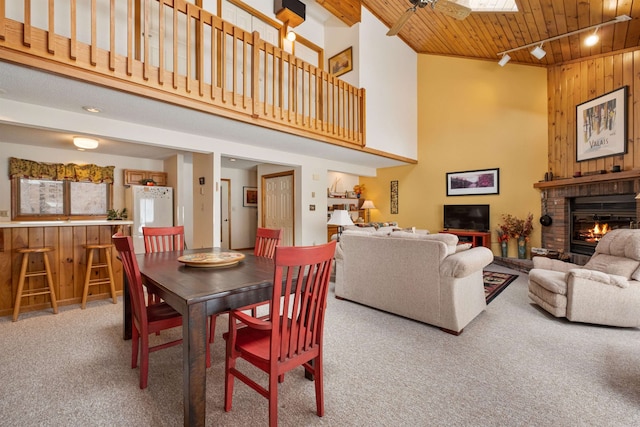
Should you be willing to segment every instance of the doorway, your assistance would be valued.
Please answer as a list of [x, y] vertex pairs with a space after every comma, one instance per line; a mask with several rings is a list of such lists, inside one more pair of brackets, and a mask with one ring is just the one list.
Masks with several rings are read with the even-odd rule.
[[283, 235], [281, 243], [282, 246], [293, 246], [295, 241], [294, 228], [295, 209], [294, 196], [294, 170], [262, 176], [262, 221], [263, 227], [283, 230]]

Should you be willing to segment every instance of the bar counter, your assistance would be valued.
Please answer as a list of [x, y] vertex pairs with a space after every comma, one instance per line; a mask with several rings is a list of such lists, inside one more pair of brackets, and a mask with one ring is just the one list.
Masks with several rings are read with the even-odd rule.
[[[129, 236], [132, 221], [120, 220], [109, 220], [62, 221], [24, 221], [0, 222], [0, 316], [11, 315], [15, 301], [22, 255], [15, 251], [20, 248], [49, 246], [55, 248], [49, 255], [58, 306], [80, 304], [82, 295], [86, 271], [87, 252], [83, 245], [111, 243], [111, 236], [118, 231]], [[35, 310], [51, 310], [49, 296], [44, 295], [22, 298], [20, 313]], [[117, 295], [122, 295], [123, 285], [122, 263], [117, 259], [115, 248], [112, 252], [112, 260]], [[109, 284], [90, 287], [89, 301], [110, 298]], [[45, 286], [45, 277], [32, 277], [25, 282], [25, 289], [37, 288]], [[40, 270], [44, 269], [41, 255], [30, 259], [29, 270]], [[106, 268], [93, 269], [94, 278], [107, 277]], [[94, 262], [103, 262], [103, 256]]]

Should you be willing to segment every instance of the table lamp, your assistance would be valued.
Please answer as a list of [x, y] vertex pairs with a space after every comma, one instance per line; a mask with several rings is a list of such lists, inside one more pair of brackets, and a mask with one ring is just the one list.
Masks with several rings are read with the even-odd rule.
[[330, 225], [338, 225], [338, 234], [337, 241], [340, 241], [340, 236], [342, 232], [342, 228], [347, 225], [354, 225], [354, 224], [348, 211], [344, 210], [334, 210], [327, 224]]
[[366, 200], [365, 199], [360, 209], [364, 209], [366, 212], [366, 216], [365, 214], [366, 220], [366, 222], [369, 223], [370, 221], [370, 214], [369, 210], [372, 209], [376, 209], [376, 208], [371, 200]]

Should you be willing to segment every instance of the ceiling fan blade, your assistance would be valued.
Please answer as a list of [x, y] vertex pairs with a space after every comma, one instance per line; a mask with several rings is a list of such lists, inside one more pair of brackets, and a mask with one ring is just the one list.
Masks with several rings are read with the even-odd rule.
[[463, 20], [473, 11], [469, 8], [451, 1], [444, 0], [440, 0], [433, 3], [433, 9], [446, 15], [454, 18], [459, 20]]
[[397, 35], [406, 22], [416, 10], [415, 6], [411, 8], [407, 9], [404, 13], [399, 19], [389, 30], [386, 34], [388, 36], [393, 36]]

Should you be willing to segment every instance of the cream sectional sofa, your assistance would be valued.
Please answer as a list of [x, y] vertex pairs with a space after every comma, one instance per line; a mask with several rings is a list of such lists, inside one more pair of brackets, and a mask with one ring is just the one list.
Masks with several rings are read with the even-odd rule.
[[335, 296], [440, 327], [447, 332], [459, 334], [467, 324], [486, 308], [483, 280], [483, 268], [493, 261], [493, 253], [486, 247], [469, 248], [464, 245], [457, 245], [459, 237], [449, 234], [410, 233], [403, 231], [381, 231], [345, 230], [336, 249], [336, 267]]

